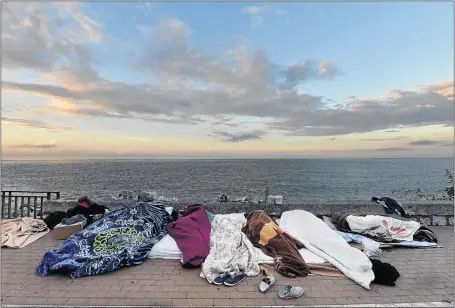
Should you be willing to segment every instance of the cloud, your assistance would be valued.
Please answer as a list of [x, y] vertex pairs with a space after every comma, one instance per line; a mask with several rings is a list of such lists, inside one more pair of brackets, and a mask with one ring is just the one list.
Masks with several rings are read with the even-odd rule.
[[265, 133], [261, 131], [251, 131], [253, 132], [239, 133], [217, 132], [212, 132], [214, 133], [208, 135], [218, 139], [225, 142], [236, 143], [252, 140], [258, 140], [262, 139], [262, 138]]
[[71, 128], [67, 126], [54, 125], [50, 125], [46, 124], [42, 121], [36, 120], [24, 119], [12, 118], [2, 117], [2, 124], [7, 124], [20, 126], [32, 128], [44, 129], [53, 131], [62, 130], [70, 130]]
[[273, 16], [288, 17], [288, 14], [286, 10], [280, 9], [279, 8], [273, 9], [271, 7], [267, 6], [249, 6], [241, 9], [240, 12], [246, 14], [250, 16], [250, 21], [251, 27], [257, 27], [261, 26], [264, 22], [265, 16], [271, 17]]
[[[8, 69], [17, 69], [26, 68], [41, 72], [46, 72], [60, 65], [61, 61], [66, 61], [72, 65], [84, 65], [93, 61], [91, 52], [85, 43], [100, 43], [102, 39], [101, 25], [84, 13], [81, 3], [64, 3], [60, 2], [52, 3], [38, 3], [34, 2], [22, 3], [9, 2], [2, 5], [2, 67]], [[57, 14], [51, 14], [52, 10], [57, 10]]]
[[359, 139], [356, 141], [365, 142], [370, 142], [389, 141], [406, 140], [406, 139], [408, 140], [412, 138], [405, 136], [399, 136], [401, 137], [391, 138], [373, 138]]
[[409, 148], [399, 147], [392, 147], [388, 148], [383, 148], [375, 149], [375, 151], [392, 152], [403, 151], [407, 151], [411, 150]]
[[[393, 90], [385, 97], [363, 99], [354, 97], [347, 98], [343, 103], [331, 108], [320, 105], [308, 110], [296, 112], [277, 119], [270, 127], [286, 132], [291, 136], [312, 136], [341, 135], [353, 133], [361, 133], [392, 128], [416, 127], [428, 125], [442, 125], [453, 123], [453, 100], [452, 96], [453, 88], [444, 94], [438, 93], [433, 87], [423, 86], [413, 91]], [[452, 84], [452, 82], [445, 83]]]
[[409, 145], [418, 146], [422, 146], [435, 145], [442, 144], [442, 141], [438, 140], [415, 140], [417, 141], [413, 141], [409, 142]]
[[11, 147], [18, 148], [37, 149], [45, 149], [56, 148], [56, 144], [52, 144], [51, 143], [47, 144], [28, 144], [14, 145]]
[[[28, 69], [40, 69], [45, 77], [58, 76], [53, 82], [20, 83], [6, 80], [2, 85], [4, 91], [20, 91], [42, 96], [66, 103], [49, 105], [47, 111], [64, 113], [69, 115], [116, 119], [131, 119], [164, 123], [197, 125], [205, 121], [220, 121], [219, 114], [231, 117], [254, 117], [262, 120], [266, 130], [289, 136], [335, 136], [356, 133], [431, 125], [453, 125], [453, 81], [421, 86], [411, 90], [390, 90], [384, 97], [368, 98], [350, 96], [337, 103], [327, 97], [313, 95], [297, 90], [305, 87], [312, 80], [323, 80], [329, 83], [340, 74], [341, 70], [328, 59], [310, 59], [287, 65], [272, 62], [264, 50], [250, 50], [243, 44], [238, 42], [217, 53], [207, 53], [202, 49], [192, 48], [188, 41], [193, 33], [188, 25], [176, 18], [162, 18], [144, 38], [144, 46], [139, 46], [136, 67], [149, 75], [153, 82], [148, 84], [132, 84], [106, 79], [94, 69], [90, 49], [86, 49], [86, 42], [97, 43], [103, 35], [97, 35], [101, 25], [93, 20], [83, 24], [82, 7], [74, 6], [79, 9], [77, 17], [69, 17], [68, 8], [57, 8], [64, 13], [56, 19], [63, 24], [67, 18], [74, 18], [71, 28], [77, 29], [80, 39], [67, 33], [68, 27], [55, 28], [56, 21], [48, 16], [45, 9], [38, 10], [41, 24], [48, 25], [43, 28], [17, 24], [6, 32], [10, 43], [7, 48], [23, 52], [25, 44], [31, 55], [18, 57], [11, 51], [9, 57], [16, 57], [7, 61], [8, 65]], [[50, 52], [48, 46], [57, 45], [66, 32], [69, 51], [65, 53]], [[26, 20], [33, 20], [35, 12], [26, 5], [18, 5], [22, 23]], [[28, 39], [34, 35], [38, 42], [45, 42], [43, 49]], [[224, 121], [228, 129], [235, 126], [235, 122]], [[249, 8], [247, 12], [258, 14], [256, 9]], [[80, 51], [79, 55], [74, 51], [80, 47], [88, 53]], [[9, 15], [7, 23], [13, 24], [14, 19]], [[221, 132], [222, 123], [215, 129]], [[42, 3], [38, 8], [52, 4]], [[265, 12], [262, 6], [258, 13]], [[81, 62], [85, 65], [72, 65]]]
[[384, 132], [388, 133], [392, 133], [401, 132], [398, 130], [387, 130]]
[[327, 79], [329, 80], [335, 77], [341, 73], [337, 67], [333, 63], [328, 60], [319, 60], [317, 61], [305, 61], [307, 62], [292, 65], [286, 68], [284, 72], [285, 80], [285, 86], [288, 88], [292, 88], [307, 80], [312, 79]]

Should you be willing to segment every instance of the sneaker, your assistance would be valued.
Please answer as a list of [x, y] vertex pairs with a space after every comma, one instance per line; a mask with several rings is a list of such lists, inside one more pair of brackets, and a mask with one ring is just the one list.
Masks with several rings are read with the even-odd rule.
[[231, 276], [226, 280], [224, 281], [224, 285], [229, 286], [234, 286], [240, 283], [241, 282], [245, 279], [245, 275], [242, 274], [236, 275], [235, 274]]
[[284, 299], [289, 299], [301, 297], [304, 293], [304, 292], [303, 288], [299, 287], [294, 287], [290, 285], [285, 285], [279, 290], [278, 294], [279, 298]]
[[225, 281], [231, 277], [228, 273], [225, 273], [219, 276], [214, 279], [213, 284], [218, 285], [222, 285]]
[[267, 276], [260, 281], [259, 286], [259, 290], [263, 293], [267, 291], [271, 286], [273, 286], [276, 280], [274, 276]]

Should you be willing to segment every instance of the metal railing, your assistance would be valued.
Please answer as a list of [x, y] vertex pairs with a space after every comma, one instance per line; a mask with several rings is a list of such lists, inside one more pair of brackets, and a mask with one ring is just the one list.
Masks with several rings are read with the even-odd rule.
[[3, 218], [30, 217], [33, 211], [33, 218], [43, 218], [44, 206], [44, 200], [52, 200], [52, 198], [55, 194], [55, 199], [60, 199], [60, 192], [17, 191], [1, 191], [1, 217]]

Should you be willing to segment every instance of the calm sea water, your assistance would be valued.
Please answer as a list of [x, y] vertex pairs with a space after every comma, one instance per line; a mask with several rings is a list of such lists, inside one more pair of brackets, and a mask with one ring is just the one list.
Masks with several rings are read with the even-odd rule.
[[73, 199], [86, 195], [96, 200], [108, 200], [125, 190], [137, 190], [154, 191], [167, 197], [176, 197], [181, 201], [215, 201], [221, 193], [226, 193], [231, 197], [263, 195], [267, 185], [271, 194], [283, 194], [287, 203], [315, 200], [367, 200], [374, 196], [394, 196], [391, 191], [421, 188], [426, 193], [436, 193], [448, 185], [445, 169], [453, 170], [453, 159], [308, 159], [288, 160], [129, 160], [38, 162], [2, 161], [1, 180], [2, 190], [18, 190], [61, 191], [63, 198]]

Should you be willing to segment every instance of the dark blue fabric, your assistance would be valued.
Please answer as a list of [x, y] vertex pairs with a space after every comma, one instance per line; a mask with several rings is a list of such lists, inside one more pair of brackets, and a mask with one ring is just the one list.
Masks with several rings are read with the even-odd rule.
[[103, 218], [95, 222], [82, 231], [73, 234], [67, 239], [55, 250], [50, 250], [45, 253], [41, 262], [36, 268], [37, 275], [46, 276], [54, 272], [69, 273], [72, 278], [95, 275], [115, 270], [127, 266], [141, 264], [153, 246], [167, 234], [167, 222], [168, 214], [163, 205], [143, 202], [135, 205], [114, 210]]

